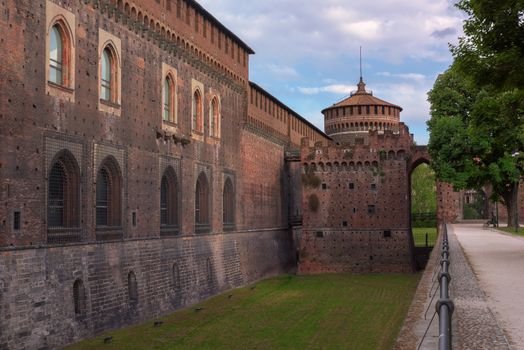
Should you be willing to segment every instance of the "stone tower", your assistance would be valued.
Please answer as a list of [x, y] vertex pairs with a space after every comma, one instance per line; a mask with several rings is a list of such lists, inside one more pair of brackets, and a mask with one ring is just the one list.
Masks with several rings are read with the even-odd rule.
[[323, 110], [322, 112], [324, 116], [326, 133], [338, 142], [350, 142], [360, 135], [368, 134], [368, 131], [378, 131], [378, 134], [383, 134], [386, 130], [391, 130], [395, 133], [399, 133], [400, 114], [402, 108], [394, 104], [385, 101], [373, 96], [373, 92], [366, 90], [366, 85], [361, 77], [359, 82], [357, 91], [351, 93], [349, 97]]

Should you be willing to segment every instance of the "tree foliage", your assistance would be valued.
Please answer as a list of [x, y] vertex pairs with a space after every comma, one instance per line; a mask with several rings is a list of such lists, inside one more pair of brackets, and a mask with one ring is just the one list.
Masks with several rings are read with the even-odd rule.
[[462, 0], [456, 5], [468, 15], [464, 25], [465, 36], [459, 40], [459, 44], [451, 48], [454, 59], [452, 66], [438, 78], [428, 96], [431, 104], [431, 119], [428, 123], [430, 134], [429, 148], [437, 178], [455, 185], [455, 189], [478, 188], [489, 184], [493, 187], [493, 200], [501, 199], [508, 208], [510, 223], [516, 225], [516, 217], [511, 213], [516, 213], [518, 183], [521, 179], [524, 157], [524, 48], [524, 0]]
[[412, 213], [436, 213], [436, 183], [434, 171], [426, 164], [421, 164], [412, 172], [411, 179], [411, 191], [412, 195], [411, 199]]

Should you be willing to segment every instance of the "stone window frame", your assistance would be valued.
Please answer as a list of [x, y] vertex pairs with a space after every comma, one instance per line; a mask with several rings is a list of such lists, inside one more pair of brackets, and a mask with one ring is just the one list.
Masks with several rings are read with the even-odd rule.
[[[76, 45], [75, 41], [76, 35], [76, 19], [73, 13], [58, 5], [48, 0], [46, 2], [46, 39], [45, 61], [46, 67], [45, 71], [46, 77], [46, 94], [71, 102], [75, 102], [75, 81]], [[51, 81], [50, 76], [50, 47], [51, 31], [57, 25], [62, 38], [62, 83], [56, 83]]]
[[[208, 121], [209, 128], [209, 136], [218, 139], [221, 137], [221, 100], [219, 95], [211, 91], [211, 95], [209, 105], [209, 116], [208, 114], [209, 122]], [[213, 108], [213, 104], [216, 104], [215, 109]], [[215, 112], [213, 115], [213, 110]]]
[[[98, 106], [100, 111], [119, 116], [121, 115], [121, 78], [122, 74], [121, 55], [121, 40], [116, 36], [100, 28], [99, 29], [98, 65]], [[104, 52], [107, 48], [111, 54], [112, 61], [111, 64], [111, 96], [109, 101], [102, 98], [102, 61]]]
[[[178, 80], [178, 74], [177, 70], [173, 67], [165, 63], [162, 63], [162, 69], [161, 94], [162, 98], [161, 113], [161, 119], [163, 124], [177, 126], [179, 121], [178, 120]], [[165, 83], [166, 79], [170, 79], [172, 84], [172, 89], [170, 93], [171, 104], [171, 108], [168, 120], [164, 119], [165, 105], [166, 107], [165, 94]]]
[[[205, 97], [204, 92], [204, 85], [198, 81], [192, 78], [191, 91], [191, 126], [192, 134], [195, 138], [203, 140], [204, 130], [204, 101]], [[196, 102], [195, 98], [198, 94], [200, 100]]]

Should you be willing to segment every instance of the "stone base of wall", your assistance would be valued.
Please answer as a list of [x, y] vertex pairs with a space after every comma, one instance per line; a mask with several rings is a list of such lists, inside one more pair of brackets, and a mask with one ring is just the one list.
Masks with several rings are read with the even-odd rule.
[[[256, 280], [286, 272], [296, 264], [292, 246], [292, 238], [287, 229], [224, 234], [130, 241], [99, 244], [95, 243], [53, 247], [0, 250], [0, 349], [32, 349], [55, 348], [98, 334], [103, 331], [132, 324], [166, 314], [232, 288], [239, 287]], [[77, 279], [81, 279], [86, 291], [86, 312], [81, 316], [75, 314], [73, 294], [73, 285]], [[136, 303], [130, 301], [128, 289], [128, 275], [131, 271], [136, 276], [138, 296]]]
[[410, 246], [411, 236], [409, 229], [403, 230], [391, 230], [389, 238], [382, 230], [322, 231], [313, 231], [303, 230], [299, 242], [299, 273], [304, 274], [323, 273], [327, 272], [336, 273], [346, 272], [359, 273], [404, 273], [413, 271], [413, 259]]

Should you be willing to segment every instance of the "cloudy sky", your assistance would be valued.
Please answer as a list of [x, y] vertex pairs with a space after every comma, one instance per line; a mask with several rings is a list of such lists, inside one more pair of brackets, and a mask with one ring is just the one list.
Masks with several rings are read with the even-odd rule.
[[401, 120], [408, 124], [418, 144], [427, 144], [428, 136], [425, 123], [429, 116], [427, 93], [438, 74], [445, 70], [451, 62], [448, 43], [455, 43], [462, 32], [463, 15], [453, 6], [454, 0], [370, 0], [366, 1], [346, 0], [275, 0], [253, 1], [225, 0], [198, 0], [202, 5], [253, 48], [256, 54], [251, 57], [250, 78], [323, 130], [322, 109], [341, 100], [356, 88], [359, 77], [359, 46], [363, 46], [363, 74], [368, 90], [372, 90], [376, 96], [404, 107]]

